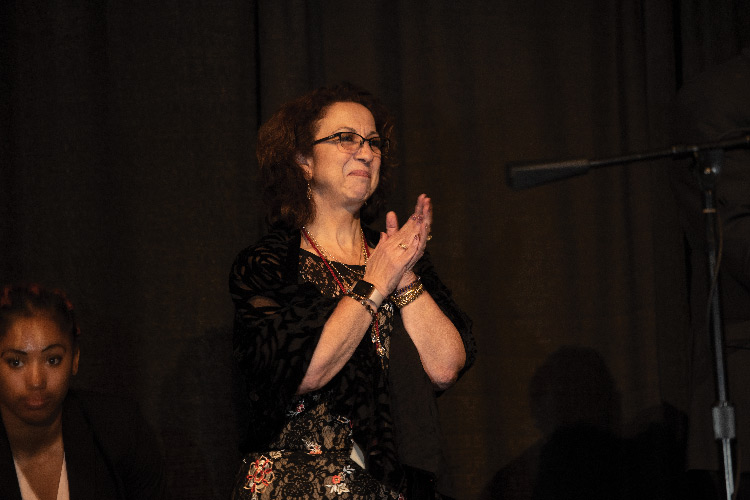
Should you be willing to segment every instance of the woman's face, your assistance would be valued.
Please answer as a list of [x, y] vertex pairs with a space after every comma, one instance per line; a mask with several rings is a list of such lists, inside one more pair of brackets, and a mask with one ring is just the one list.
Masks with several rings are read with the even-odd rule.
[[44, 316], [18, 317], [11, 325], [9, 329], [0, 339], [0, 411], [6, 424], [41, 426], [52, 424], [61, 414], [62, 403], [67, 393], [72, 376], [77, 373], [79, 353], [72, 340], [70, 334], [63, 333], [55, 322]]
[[[300, 159], [300, 165], [310, 183], [316, 207], [329, 206], [334, 208], [345, 207], [356, 212], [377, 188], [381, 161], [381, 157], [374, 154], [366, 141], [355, 153], [348, 153], [340, 149], [336, 139], [314, 145], [311, 157]], [[370, 111], [363, 105], [351, 102], [338, 102], [331, 105], [323, 117], [318, 123], [315, 139], [323, 138], [338, 132], [355, 132], [366, 139], [378, 136], [374, 119]]]

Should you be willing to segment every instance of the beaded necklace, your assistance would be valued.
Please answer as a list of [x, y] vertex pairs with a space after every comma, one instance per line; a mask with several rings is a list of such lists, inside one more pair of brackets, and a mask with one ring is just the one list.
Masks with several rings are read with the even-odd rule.
[[[303, 225], [302, 231], [308, 242], [319, 256], [344, 294], [349, 296], [349, 292], [342, 283], [343, 277], [340, 278], [334, 269], [324, 255], [328, 255], [318, 243], [308, 230]], [[381, 359], [381, 364], [383, 363], [382, 359], [385, 354], [385, 350], [382, 346], [380, 338], [379, 323], [376, 310], [375, 312], [368, 304], [362, 303], [372, 314], [374, 326], [371, 333], [371, 340], [375, 347], [376, 352]], [[360, 228], [362, 241], [363, 253], [366, 264], [369, 257], [369, 251], [365, 243], [363, 230]], [[345, 265], [343, 265], [354, 274], [356, 274], [352, 269]]]
[[[361, 273], [352, 269], [342, 261], [337, 261], [331, 257], [331, 255], [319, 244], [314, 236], [303, 226], [302, 228], [304, 231], [308, 240], [312, 239], [311, 245], [320, 255], [322, 252], [321, 258], [327, 259], [330, 262], [337, 262], [346, 268], [353, 275], [359, 275]], [[366, 266], [369, 258], [369, 251], [366, 245], [363, 231], [360, 227], [361, 243], [361, 252], [365, 267]], [[343, 280], [343, 278], [339, 273], [339, 277]]]

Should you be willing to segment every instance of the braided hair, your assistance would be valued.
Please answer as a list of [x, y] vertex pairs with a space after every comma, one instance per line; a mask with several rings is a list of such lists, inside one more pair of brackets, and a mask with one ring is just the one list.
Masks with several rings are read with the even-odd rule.
[[31, 285], [6, 285], [0, 291], [0, 338], [6, 334], [15, 320], [23, 317], [27, 318], [41, 316], [45, 317], [53, 321], [60, 329], [64, 333], [70, 334], [71, 340], [75, 343], [80, 333], [72, 303], [68, 299], [64, 292], [57, 290], [48, 290], [39, 285], [33, 284]]

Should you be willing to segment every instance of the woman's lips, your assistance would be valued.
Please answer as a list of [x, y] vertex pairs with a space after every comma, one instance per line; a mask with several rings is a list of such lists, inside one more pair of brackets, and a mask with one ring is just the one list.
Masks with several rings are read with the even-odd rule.
[[26, 398], [23, 400], [24, 404], [27, 408], [31, 410], [35, 410], [42, 409], [48, 405], [51, 399], [47, 397], [34, 397], [32, 398]]
[[370, 178], [371, 176], [370, 172], [366, 170], [355, 170], [349, 173], [349, 175]]

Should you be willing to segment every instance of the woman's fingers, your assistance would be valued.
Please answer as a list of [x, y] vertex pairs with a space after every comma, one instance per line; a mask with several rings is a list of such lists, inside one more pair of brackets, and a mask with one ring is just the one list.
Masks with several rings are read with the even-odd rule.
[[368, 274], [381, 283], [387, 283], [388, 290], [382, 290], [389, 293], [392, 287], [399, 283], [402, 279], [424, 254], [432, 220], [432, 208], [431, 199], [423, 194], [418, 197], [414, 212], [399, 229], [397, 215], [393, 212], [386, 213], [386, 232], [381, 234], [381, 238], [375, 250], [371, 256], [368, 266]]
[[423, 220], [421, 236], [425, 244], [430, 231], [433, 216], [431, 199], [425, 196], [423, 200], [422, 209], [422, 214]]
[[419, 195], [415, 209], [415, 213], [418, 213], [423, 214], [424, 206], [426, 202], [429, 199], [424, 193]]
[[429, 234], [432, 221], [432, 208], [431, 199], [422, 193], [418, 198], [415, 207], [415, 211], [401, 228], [398, 232], [399, 245], [402, 250], [415, 246], [414, 251], [410, 259], [409, 265], [413, 265], [423, 254]]
[[398, 221], [395, 212], [391, 211], [386, 214], [386, 231], [388, 236], [392, 236], [398, 232]]
[[432, 208], [431, 199], [425, 195], [421, 195], [419, 199], [415, 213], [411, 218], [418, 224], [419, 236], [422, 250], [424, 249], [432, 222]]
[[426, 197], [425, 200], [425, 206], [423, 212], [424, 217], [425, 227], [428, 233], [428, 235], [432, 224], [433, 216], [432, 204], [431, 199]]

